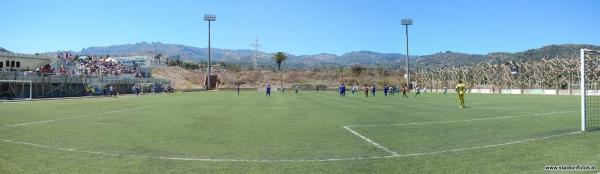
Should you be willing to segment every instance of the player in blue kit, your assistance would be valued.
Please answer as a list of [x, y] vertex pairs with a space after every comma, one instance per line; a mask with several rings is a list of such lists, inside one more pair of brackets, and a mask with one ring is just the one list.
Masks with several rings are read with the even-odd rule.
[[374, 85], [372, 85], [371, 90], [371, 96], [374, 97], [375, 97], [376, 90], [376, 86]]
[[388, 96], [388, 86], [386, 85], [384, 85], [383, 90], [385, 98], [386, 97]]
[[270, 84], [267, 84], [265, 92], [266, 92], [266, 97], [270, 98], [271, 92], [271, 88]]

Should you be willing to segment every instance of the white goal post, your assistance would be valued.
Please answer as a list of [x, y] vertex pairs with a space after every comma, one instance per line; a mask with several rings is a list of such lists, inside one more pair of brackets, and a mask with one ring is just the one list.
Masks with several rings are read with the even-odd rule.
[[[0, 91], [0, 96], [3, 96], [7, 94], [14, 94], [14, 95], [12, 99], [27, 100], [31, 100], [33, 95], [32, 93], [33, 91], [32, 87], [33, 89], [32, 81], [30, 80], [0, 80], [1, 90], [3, 91]], [[29, 86], [26, 90], [26, 84], [30, 85]], [[24, 97], [27, 92], [29, 96], [25, 97]]]
[[581, 106], [581, 131], [585, 131], [594, 130], [600, 129], [600, 77], [600, 50], [581, 49], [580, 54], [580, 84]]

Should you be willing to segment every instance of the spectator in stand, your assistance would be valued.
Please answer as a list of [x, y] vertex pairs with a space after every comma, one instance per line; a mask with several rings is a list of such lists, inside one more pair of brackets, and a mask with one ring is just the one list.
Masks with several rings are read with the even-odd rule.
[[64, 65], [60, 65], [59, 72], [61, 75], [64, 74], [66, 74], [67, 70], [66, 72]]
[[[62, 66], [65, 68], [65, 71], [61, 71], [61, 74], [69, 73], [70, 74], [78, 74], [94, 76], [99, 75], [111, 75], [130, 74], [134, 74], [131, 68], [124, 65], [107, 56], [98, 58], [95, 56], [81, 56], [77, 55], [73, 56], [72, 52], [62, 52], [58, 51], [58, 58], [64, 61], [66, 63]], [[68, 67], [72, 67], [70, 72], [67, 69]]]

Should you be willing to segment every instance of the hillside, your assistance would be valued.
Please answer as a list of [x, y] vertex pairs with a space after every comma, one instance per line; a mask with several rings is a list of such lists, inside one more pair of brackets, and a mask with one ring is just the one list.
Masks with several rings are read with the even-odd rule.
[[[108, 46], [104, 47], [91, 47], [82, 49], [79, 53], [81, 54], [100, 55], [130, 56], [133, 55], [155, 55], [160, 53], [166, 57], [177, 57], [186, 60], [193, 60], [198, 61], [203, 60], [207, 60], [208, 51], [207, 48], [200, 48], [176, 44], [166, 44], [159, 42], [154, 42], [150, 43], [146, 42], [139, 42], [141, 43]], [[247, 60], [254, 53], [250, 50], [229, 50], [216, 48], [212, 48], [211, 54], [213, 59], [216, 61], [221, 61], [234, 62]]]
[[570, 58], [579, 56], [579, 51], [584, 48], [589, 49], [599, 50], [600, 46], [584, 44], [567, 44], [563, 45], [550, 45], [535, 49], [530, 49], [525, 51], [512, 53], [504, 52], [499, 52], [489, 53], [485, 55], [471, 54], [461, 53], [448, 51], [437, 53], [436, 54], [419, 56], [415, 66], [420, 66], [425, 67], [435, 65], [457, 65], [472, 64], [492, 62], [518, 61], [539, 60], [546, 58]]
[[[455, 64], [469, 64], [496, 61], [521, 60], [537, 60], [547, 57], [555, 57], [564, 58], [576, 55], [581, 48], [600, 49], [600, 46], [580, 44], [566, 44], [564, 45], [551, 45], [515, 53], [501, 52], [488, 53], [484, 55], [455, 52], [449, 51], [441, 52], [429, 55], [416, 55], [411, 57], [414, 66], [420, 67]], [[102, 47], [92, 47], [80, 50], [79, 54], [112, 55], [119, 56], [142, 55], [153, 56], [160, 53], [166, 58], [180, 59], [186, 61], [207, 61], [207, 49], [177, 44], [168, 44], [157, 42], [141, 42], [135, 44], [117, 45]], [[381, 53], [369, 51], [356, 51], [340, 55], [330, 54], [326, 53], [311, 55], [295, 55], [284, 53], [289, 57], [285, 64], [287, 67], [296, 68], [313, 68], [333, 64], [359, 64], [365, 66], [396, 65], [405, 65], [405, 55], [397, 53]], [[212, 61], [239, 64], [246, 66], [251, 66], [254, 55], [254, 51], [245, 49], [233, 50], [212, 48]], [[257, 64], [264, 68], [273, 68], [274, 64], [271, 59], [274, 53], [267, 53], [258, 51], [258, 55]]]
[[[562, 45], [550, 45], [538, 48], [513, 53], [507, 52], [493, 52], [482, 55], [456, 52], [450, 51], [440, 52], [428, 55], [411, 55], [411, 65], [417, 68], [421, 67], [472, 64], [494, 62], [502, 62], [518, 60], [526, 61], [529, 60], [540, 60], [546, 57], [551, 58], [568, 58], [579, 55], [579, 50], [583, 48], [600, 50], [600, 46], [585, 44], [564, 44]], [[397, 53], [382, 53], [370, 51], [355, 51], [339, 55], [324, 53], [312, 55], [295, 55], [283, 52], [288, 58], [284, 63], [284, 68], [299, 69], [315, 69], [343, 65], [351, 65], [358, 64], [364, 67], [391, 67], [398, 68], [405, 65], [405, 55]], [[141, 55], [152, 57], [160, 53], [163, 59], [178, 59], [183, 61], [202, 62], [207, 61], [207, 48], [201, 48], [177, 44], [169, 44], [158, 42], [141, 42], [136, 44], [115, 45], [103, 47], [91, 47], [83, 49], [75, 54], [98, 55], [124, 56]], [[242, 67], [248, 68], [253, 66], [253, 59], [255, 54], [254, 50], [242, 49], [235, 50], [214, 48], [213, 47], [211, 60], [214, 62], [220, 62], [240, 65]], [[269, 53], [258, 51], [257, 66], [262, 69], [273, 69], [277, 66], [271, 59], [274, 53]], [[54, 51], [41, 54], [52, 56], [56, 54]]]
[[167, 67], [163, 68], [157, 68], [153, 69], [152, 76], [155, 78], [163, 79], [167, 79], [171, 81], [171, 86], [177, 89], [201, 89], [200, 84], [203, 84], [203, 81], [202, 77], [198, 71], [185, 70], [178, 67]]

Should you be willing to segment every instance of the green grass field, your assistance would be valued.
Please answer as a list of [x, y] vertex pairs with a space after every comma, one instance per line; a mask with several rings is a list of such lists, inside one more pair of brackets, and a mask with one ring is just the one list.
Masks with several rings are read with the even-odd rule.
[[379, 96], [366, 98], [361, 95], [340, 98], [333, 92], [307, 92], [283, 94], [276, 93], [269, 99], [259, 92], [244, 92], [238, 97], [231, 91], [132, 96], [9, 103], [0, 103], [0, 173], [269, 173], [544, 173], [545, 165], [600, 165], [600, 132], [572, 133], [579, 131], [579, 98], [574, 96], [504, 95], [466, 95], [466, 109], [458, 109], [455, 95], [428, 94], [404, 99], [399, 96], [387, 97]]

